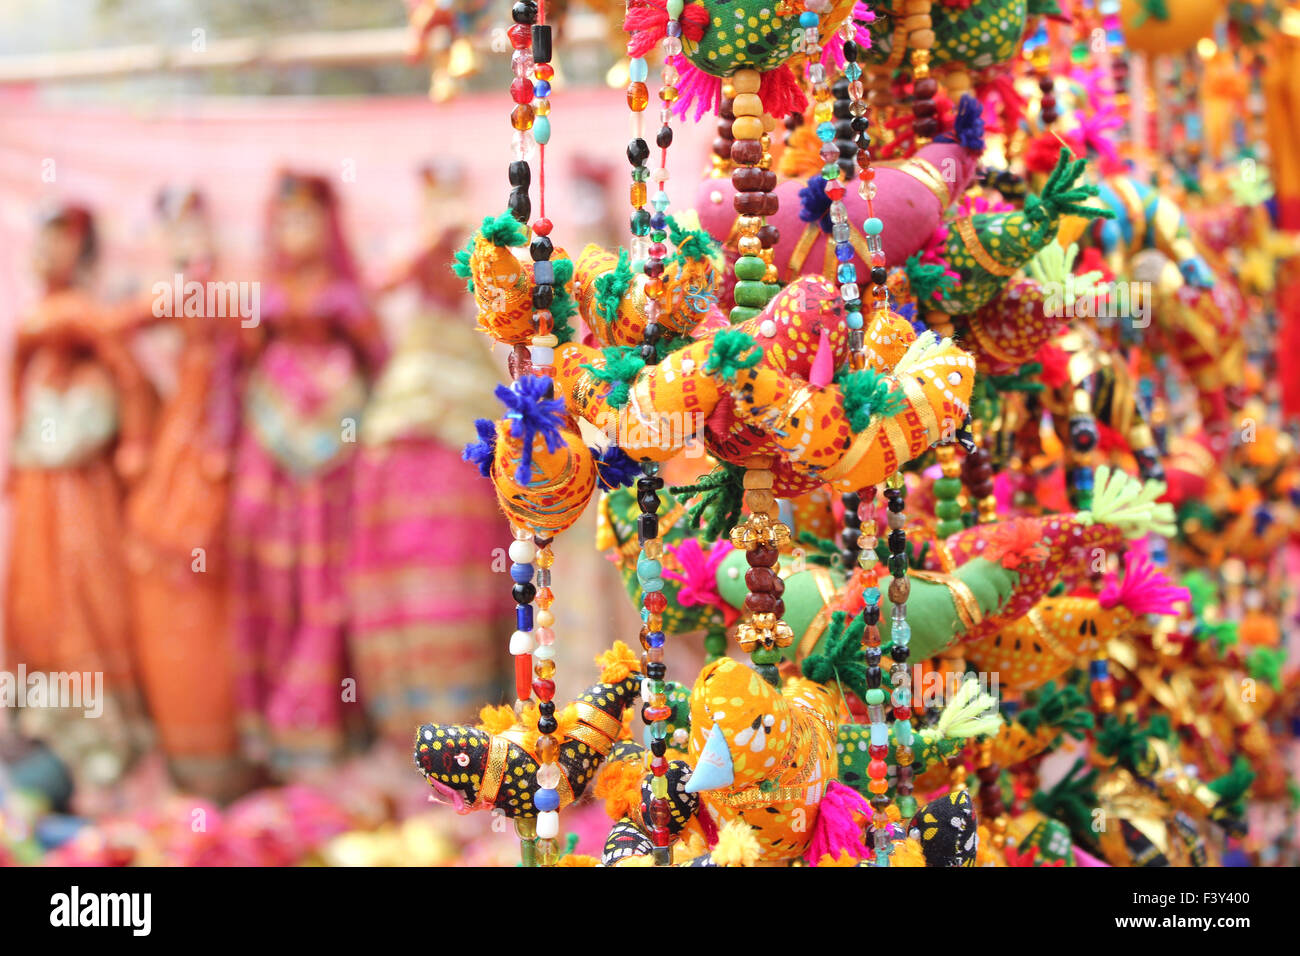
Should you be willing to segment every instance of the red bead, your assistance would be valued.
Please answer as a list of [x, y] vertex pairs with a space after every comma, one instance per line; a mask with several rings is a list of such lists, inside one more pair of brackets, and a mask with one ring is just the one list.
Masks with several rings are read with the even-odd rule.
[[545, 701], [549, 701], [553, 699], [556, 686], [554, 680], [544, 679], [537, 679], [532, 682], [532, 688], [539, 700]]
[[540, 218], [535, 220], [532, 227], [535, 234], [539, 236], [548, 236], [552, 230], [553, 226], [552, 222], [547, 218]]
[[534, 66], [534, 74], [537, 79], [545, 81], [550, 80], [554, 73], [554, 67], [549, 63], [539, 63]]
[[895, 706], [893, 714], [895, 720], [908, 720], [911, 718], [912, 712], [910, 707], [902, 706]]
[[671, 841], [671, 833], [667, 827], [651, 827], [649, 835], [654, 846], [665, 847], [670, 845]]
[[530, 47], [532, 34], [530, 25], [520, 24], [515, 24], [508, 29], [507, 34], [514, 49], [526, 49]]
[[650, 613], [657, 614], [661, 614], [667, 609], [667, 600], [664, 594], [659, 591], [646, 592], [643, 598], [643, 605]]
[[887, 774], [887, 764], [882, 760], [871, 760], [868, 765], [867, 771], [869, 776], [874, 779], [884, 779]]
[[886, 746], [873, 745], [869, 747], [869, 755], [874, 759], [884, 759], [888, 753], [888, 747]]
[[845, 194], [845, 187], [843, 181], [838, 180], [827, 184], [825, 188], [825, 192], [828, 198], [835, 200], [841, 199]]
[[519, 104], [529, 104], [533, 98], [533, 83], [524, 77], [517, 77], [512, 82], [510, 88], [510, 93], [513, 100]]
[[528, 700], [531, 695], [531, 684], [533, 668], [532, 654], [523, 654], [514, 656], [516, 697], [521, 700]]
[[647, 814], [650, 824], [655, 827], [667, 827], [671, 820], [671, 808], [668, 800], [664, 798], [655, 798], [651, 803]]
[[662, 720], [667, 720], [672, 714], [672, 708], [665, 706], [662, 707], [648, 706], [643, 710], [643, 717], [646, 721], [651, 723]]
[[652, 773], [657, 776], [661, 776], [666, 773], [668, 766], [667, 758], [662, 756], [657, 756], [652, 759], [650, 766]]

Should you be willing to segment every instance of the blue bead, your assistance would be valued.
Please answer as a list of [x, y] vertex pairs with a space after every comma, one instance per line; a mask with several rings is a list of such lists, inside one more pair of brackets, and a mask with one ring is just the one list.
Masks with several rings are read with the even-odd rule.
[[536, 80], [534, 83], [534, 94], [536, 98], [545, 98], [549, 96], [551, 91], [551, 86], [549, 82], [544, 80]]
[[629, 75], [631, 80], [635, 82], [644, 82], [648, 76], [648, 66], [647, 61], [643, 58], [638, 57], [631, 60], [629, 64]]
[[534, 802], [538, 811], [544, 812], [555, 811], [559, 809], [560, 803], [558, 791], [553, 789], [538, 789], [534, 796]]
[[805, 28], [818, 27], [820, 17], [817, 13], [810, 11], [806, 11], [800, 14], [799, 21], [800, 26]]
[[664, 586], [664, 582], [662, 578], [640, 580], [641, 587], [643, 591], [651, 592], [652, 591], [661, 591]]
[[844, 73], [845, 77], [851, 81], [855, 80], [861, 77], [862, 73], [860, 66], [856, 63], [850, 63], [845, 66]]
[[[835, 252], [837, 260], [842, 263], [850, 262], [854, 257], [855, 251], [851, 243], [840, 243], [836, 245]], [[845, 282], [850, 280], [841, 280]]]
[[864, 232], [868, 235], [879, 235], [883, 230], [883, 223], [879, 218], [871, 217], [866, 220], [864, 224]]
[[537, 116], [534, 121], [532, 132], [534, 140], [538, 145], [545, 145], [549, 142], [551, 131], [551, 127], [549, 117], [545, 116]]
[[526, 583], [532, 580], [534, 573], [533, 565], [513, 563], [510, 572], [513, 580], [517, 583]]
[[661, 211], [658, 211], [652, 215], [651, 222], [651, 227], [656, 230], [663, 229], [667, 226], [667, 217], [665, 213]]
[[829, 122], [819, 123], [816, 132], [818, 137], [822, 142], [827, 143], [831, 141], [835, 138], [835, 125]]
[[865, 589], [863, 593], [864, 602], [869, 605], [879, 604], [881, 593], [878, 587], [873, 586]]
[[647, 634], [647, 641], [651, 647], [660, 647], [664, 646], [665, 636], [664, 632], [660, 631], [652, 631]]
[[849, 329], [856, 330], [863, 328], [863, 317], [861, 312], [850, 312], [846, 318], [846, 323]]
[[851, 262], [841, 260], [841, 264], [837, 270], [837, 280], [842, 283], [852, 283], [856, 282], [857, 274], [855, 265]]
[[1104, 680], [1109, 677], [1108, 659], [1099, 659], [1091, 661], [1089, 667], [1091, 680]]
[[516, 629], [522, 631], [532, 631], [534, 622], [533, 619], [533, 606], [530, 604], [526, 605], [516, 605]]

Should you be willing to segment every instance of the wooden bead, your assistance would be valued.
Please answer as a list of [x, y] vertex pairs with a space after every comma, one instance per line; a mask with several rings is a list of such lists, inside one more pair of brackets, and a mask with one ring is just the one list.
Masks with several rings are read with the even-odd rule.
[[760, 87], [761, 79], [759, 71], [751, 69], [740, 69], [731, 78], [731, 85], [737, 96], [743, 93], [757, 93]]
[[732, 134], [737, 141], [746, 140], [752, 141], [760, 138], [763, 132], [762, 120], [756, 116], [750, 116], [738, 115], [732, 125]]
[[763, 113], [763, 107], [762, 102], [757, 93], [740, 93], [733, 99], [732, 110], [736, 117], [745, 116], [761, 117]]

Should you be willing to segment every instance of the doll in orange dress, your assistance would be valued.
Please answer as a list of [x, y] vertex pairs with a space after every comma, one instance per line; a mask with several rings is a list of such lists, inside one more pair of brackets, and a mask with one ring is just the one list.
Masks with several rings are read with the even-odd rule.
[[[236, 385], [238, 316], [190, 315], [168, 296], [154, 296], [147, 314], [136, 319], [137, 328], [164, 322], [178, 329], [182, 338], [175, 388], [165, 401], [146, 470], [127, 502], [128, 554], [141, 681], [152, 718], [172, 776], [185, 790], [220, 799], [236, 796], [245, 785], [237, 754], [228, 606], [228, 557], [225, 546], [229, 467], [238, 412]], [[208, 283], [217, 279], [209, 220], [202, 196], [193, 190], [172, 190], [159, 196], [159, 211], [175, 271], [186, 282]]]
[[[44, 295], [20, 324], [13, 362], [15, 433], [8, 484], [12, 522], [5, 609], [7, 671], [28, 674], [27, 706], [18, 711], [22, 731], [46, 743], [70, 766], [76, 779], [93, 784], [109, 783], [121, 774], [141, 747], [144, 728], [132, 649], [122, 515], [125, 483], [137, 478], [144, 467], [153, 393], [101, 309], [84, 289], [84, 280], [95, 257], [95, 230], [90, 212], [78, 206], [60, 206], [46, 215], [36, 241], [36, 264]], [[32, 675], [55, 672], [67, 681], [64, 695], [39, 707], [32, 695]]]
[[350, 506], [359, 424], [370, 381], [386, 355], [377, 321], [367, 305], [341, 228], [336, 195], [325, 178], [286, 172], [268, 209], [269, 263], [260, 298], [260, 321], [256, 329], [241, 329], [241, 342], [254, 344], [242, 392], [242, 418], [232, 474], [230, 525], [238, 713], [249, 755], [285, 776], [329, 766], [344, 752], [349, 724], [363, 720], [354, 675], [347, 661], [346, 634], [349, 613], [346, 583], [352, 516]]

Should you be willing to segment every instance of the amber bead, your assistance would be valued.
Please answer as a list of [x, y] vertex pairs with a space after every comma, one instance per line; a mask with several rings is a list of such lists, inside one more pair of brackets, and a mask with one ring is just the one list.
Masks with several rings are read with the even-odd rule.
[[532, 128], [534, 122], [535, 112], [531, 105], [525, 104], [520, 104], [515, 107], [511, 114], [511, 123], [513, 128], [520, 131], [528, 130]]
[[649, 611], [654, 614], [661, 614], [666, 610], [667, 604], [667, 600], [664, 594], [660, 591], [646, 592], [643, 598], [643, 606]]
[[627, 89], [627, 102], [630, 109], [637, 112], [643, 111], [649, 103], [649, 94], [647, 86], [644, 82], [635, 81], [630, 83]]
[[544, 764], [554, 762], [558, 755], [559, 745], [555, 737], [550, 735], [543, 735], [538, 737], [536, 744], [536, 755], [539, 761]]
[[630, 202], [633, 207], [640, 208], [646, 204], [647, 198], [647, 186], [645, 182], [633, 182], [630, 188]]

